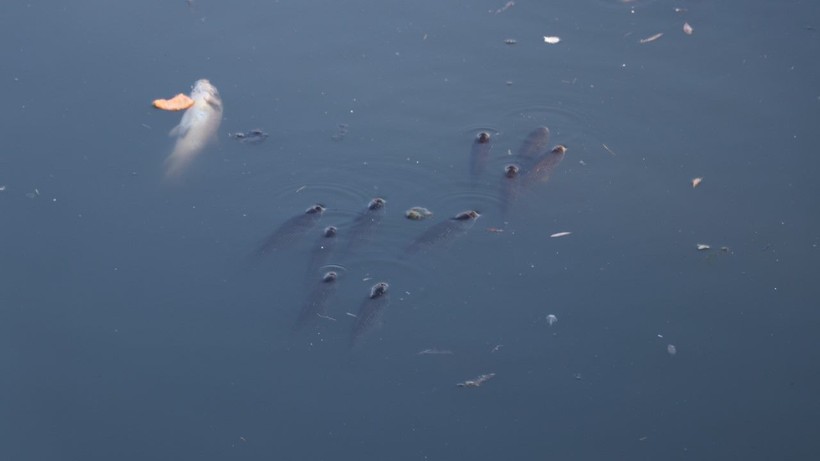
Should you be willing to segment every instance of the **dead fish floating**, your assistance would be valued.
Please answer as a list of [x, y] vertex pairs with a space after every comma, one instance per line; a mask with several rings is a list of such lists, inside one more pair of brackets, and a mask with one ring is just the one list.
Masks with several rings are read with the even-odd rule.
[[178, 176], [206, 146], [215, 140], [217, 130], [221, 122], [223, 114], [223, 107], [221, 98], [217, 89], [206, 79], [201, 79], [194, 83], [190, 97], [194, 102], [184, 113], [180, 122], [169, 134], [178, 138], [172, 152], [166, 161], [166, 177]]

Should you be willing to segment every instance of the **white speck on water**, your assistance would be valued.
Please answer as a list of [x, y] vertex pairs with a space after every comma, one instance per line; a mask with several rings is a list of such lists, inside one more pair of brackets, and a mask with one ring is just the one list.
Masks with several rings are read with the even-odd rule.
[[546, 316], [547, 321], [550, 326], [551, 326], [559, 321], [558, 320], [557, 316], [553, 314], [550, 314]]
[[667, 347], [667, 351], [670, 356], [675, 356], [677, 352], [676, 346], [672, 344], [668, 344]]

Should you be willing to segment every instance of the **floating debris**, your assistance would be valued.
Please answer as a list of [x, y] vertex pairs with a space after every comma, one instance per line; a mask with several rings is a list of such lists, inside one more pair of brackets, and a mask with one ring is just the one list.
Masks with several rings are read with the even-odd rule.
[[687, 22], [685, 22], [683, 26], [683, 32], [687, 35], [692, 35], [693, 31], [693, 29], [691, 25]]
[[260, 129], [253, 129], [245, 132], [228, 133], [228, 136], [242, 143], [253, 144], [258, 144], [264, 142], [269, 135]]
[[504, 6], [496, 10], [495, 9], [495, 14], [499, 14], [514, 6], [516, 2], [512, 1], [508, 1]]
[[472, 388], [479, 387], [485, 382], [491, 379], [495, 376], [495, 373], [487, 373], [489, 374], [484, 374], [472, 380], [467, 380], [463, 382], [457, 383], [457, 387], [465, 387]]
[[730, 248], [727, 246], [721, 246], [720, 249], [720, 251], [725, 252], [730, 252]]
[[33, 192], [29, 192], [25, 194], [26, 197], [32, 199], [40, 196], [40, 193], [38, 189], [36, 187]]
[[407, 210], [406, 209], [405, 215], [407, 219], [414, 220], [423, 220], [432, 215], [433, 213], [429, 210], [423, 207], [418, 206], [414, 206]]
[[0, 192], [5, 191], [6, 189], [6, 185], [0, 185]]
[[155, 108], [168, 111], [176, 111], [185, 110], [193, 106], [194, 100], [188, 96], [182, 93], [180, 93], [170, 99], [155, 99], [152, 104]]
[[497, 344], [491, 351], [491, 353], [496, 353], [494, 352], [500, 351], [500, 349], [505, 345], [501, 344]]
[[450, 350], [444, 350], [433, 348], [429, 348], [431, 349], [426, 349], [418, 352], [417, 355], [451, 355], [454, 353]]
[[551, 326], [559, 321], [558, 320], [557, 316], [553, 314], [550, 314], [546, 316], [547, 321], [549, 325], [550, 326]]
[[488, 232], [495, 233], [503, 233], [505, 229], [501, 228], [493, 227], [489, 227], [486, 229]]
[[639, 42], [641, 44], [649, 43], [657, 40], [663, 36], [664, 35], [661, 31], [661, 33], [658, 33], [646, 38], [640, 39]]
[[703, 179], [703, 177], [696, 177], [691, 180], [692, 188], [694, 188], [698, 187], [701, 183]]
[[556, 36], [544, 36], [544, 42], [548, 44], [557, 44], [561, 41], [560, 37]]
[[670, 356], [675, 356], [677, 352], [676, 346], [672, 344], [668, 344], [667, 347], [667, 351]]
[[606, 151], [610, 153], [612, 156], [616, 156], [616, 153], [605, 144], [602, 144], [602, 145]]
[[508, 45], [513, 45], [517, 44], [517, 40], [515, 39], [509, 38], [504, 40], [504, 43]]
[[344, 139], [344, 138], [348, 133], [349, 124], [341, 123], [337, 125], [337, 130], [335, 134], [331, 136], [331, 139], [335, 141], [340, 141]]
[[697, 243], [696, 246], [697, 250], [701, 251], [705, 251], [711, 249], [710, 245], [701, 243]]
[[572, 234], [572, 232], [564, 231], [565, 232], [560, 232], [554, 233], [549, 236], [552, 238], [558, 238], [570, 235]]

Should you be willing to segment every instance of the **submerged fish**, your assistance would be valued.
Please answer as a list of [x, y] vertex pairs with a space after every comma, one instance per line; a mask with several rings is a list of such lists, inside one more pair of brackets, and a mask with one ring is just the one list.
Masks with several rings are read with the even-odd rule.
[[485, 132], [481, 132], [476, 137], [472, 145], [470, 156], [470, 169], [471, 173], [474, 178], [481, 175], [485, 170], [490, 151], [492, 146], [490, 133]]
[[307, 269], [307, 278], [312, 279], [318, 270], [322, 267], [326, 265], [336, 246], [337, 238], [337, 228], [334, 226], [327, 226], [324, 229], [320, 238], [312, 250]]
[[524, 187], [529, 187], [534, 184], [541, 182], [546, 182], [549, 178], [551, 174], [564, 158], [567, 148], [563, 145], [557, 145], [551, 151], [540, 158], [522, 177], [522, 182]]
[[549, 147], [550, 132], [548, 128], [543, 126], [533, 130], [522, 143], [517, 151], [517, 155], [522, 164], [526, 166], [548, 151]]
[[355, 219], [350, 228], [349, 233], [349, 239], [346, 247], [343, 253], [347, 254], [359, 247], [368, 240], [374, 230], [380, 223], [384, 215], [386, 201], [382, 198], [376, 197], [369, 202], [367, 208]]
[[389, 304], [388, 290], [389, 286], [386, 282], [379, 282], [372, 287], [369, 295], [361, 304], [351, 333], [350, 342], [351, 347], [359, 344], [364, 336], [381, 325], [381, 321], [385, 307]]
[[471, 210], [467, 210], [452, 217], [431, 227], [405, 248], [405, 255], [413, 254], [429, 250], [437, 245], [444, 244], [462, 235], [472, 228], [476, 220], [480, 215], [477, 211]]
[[311, 206], [302, 214], [289, 219], [267, 237], [257, 251], [257, 255], [262, 255], [272, 251], [281, 249], [293, 244], [306, 233], [315, 226], [322, 214], [326, 208], [320, 204], [315, 204]]
[[504, 166], [504, 172], [501, 181], [501, 191], [500, 189], [501, 199], [500, 201], [501, 205], [502, 215], [506, 215], [509, 210], [512, 203], [520, 193], [521, 181], [520, 167], [515, 164], [509, 164]]
[[218, 91], [206, 78], [197, 81], [193, 87], [190, 97], [195, 103], [185, 111], [179, 124], [170, 132], [170, 136], [176, 136], [177, 140], [174, 149], [166, 161], [166, 177], [178, 176], [205, 147], [216, 138], [216, 132], [222, 120], [223, 109], [222, 102]]
[[325, 273], [314, 288], [310, 291], [306, 300], [299, 313], [293, 328], [294, 332], [314, 322], [321, 317], [326, 317], [327, 307], [327, 303], [332, 295], [336, 291], [338, 275], [336, 271], [330, 271]]

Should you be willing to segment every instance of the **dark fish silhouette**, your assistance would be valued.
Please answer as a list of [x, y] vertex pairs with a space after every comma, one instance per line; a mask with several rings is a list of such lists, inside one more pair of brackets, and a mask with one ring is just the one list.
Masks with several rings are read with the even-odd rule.
[[229, 133], [228, 136], [242, 143], [249, 144], [259, 144], [263, 142], [267, 139], [268, 136], [269, 135], [260, 129], [253, 129], [246, 132]]
[[379, 282], [372, 287], [369, 295], [361, 304], [351, 333], [350, 342], [351, 347], [359, 344], [364, 336], [374, 329], [378, 328], [381, 324], [384, 309], [389, 303], [388, 291], [389, 285], [385, 282]]
[[321, 317], [326, 316], [327, 308], [327, 303], [330, 297], [335, 293], [337, 285], [338, 274], [334, 271], [330, 271], [325, 273], [315, 286], [309, 293], [307, 298], [299, 313], [293, 328], [294, 331], [300, 330], [306, 326], [311, 324]]
[[549, 147], [550, 132], [548, 128], [543, 126], [533, 130], [522, 143], [517, 152], [518, 159], [525, 168], [528, 168], [530, 164], [538, 159], [542, 155], [548, 151]]
[[343, 254], [347, 255], [358, 248], [368, 240], [372, 234], [374, 230], [380, 223], [384, 215], [386, 201], [382, 198], [376, 197], [369, 202], [367, 208], [355, 219], [350, 228], [349, 233], [349, 240]]
[[567, 148], [563, 145], [556, 145], [550, 153], [545, 154], [522, 176], [521, 180], [522, 186], [526, 188], [538, 183], [547, 181], [552, 173], [564, 158]]
[[310, 280], [312, 280], [320, 268], [326, 265], [336, 246], [338, 241], [337, 234], [337, 228], [334, 226], [328, 226], [323, 229], [321, 237], [317, 241], [311, 253], [307, 268], [306, 277]]
[[479, 176], [484, 172], [492, 145], [490, 133], [482, 132], [477, 135], [473, 143], [470, 154], [470, 171], [474, 179]]
[[476, 220], [480, 215], [477, 211], [471, 210], [467, 210], [452, 217], [431, 227], [405, 248], [405, 255], [409, 255], [427, 251], [436, 246], [444, 244], [462, 235], [472, 228]]
[[520, 192], [521, 184], [521, 178], [520, 167], [515, 164], [509, 164], [505, 166], [501, 184], [501, 205], [502, 215], [506, 215], [515, 199], [517, 198]]
[[267, 238], [257, 250], [256, 255], [263, 255], [273, 251], [282, 249], [293, 244], [311, 229], [315, 226], [326, 208], [320, 204], [315, 204], [310, 207], [302, 214], [289, 219], [273, 232]]

